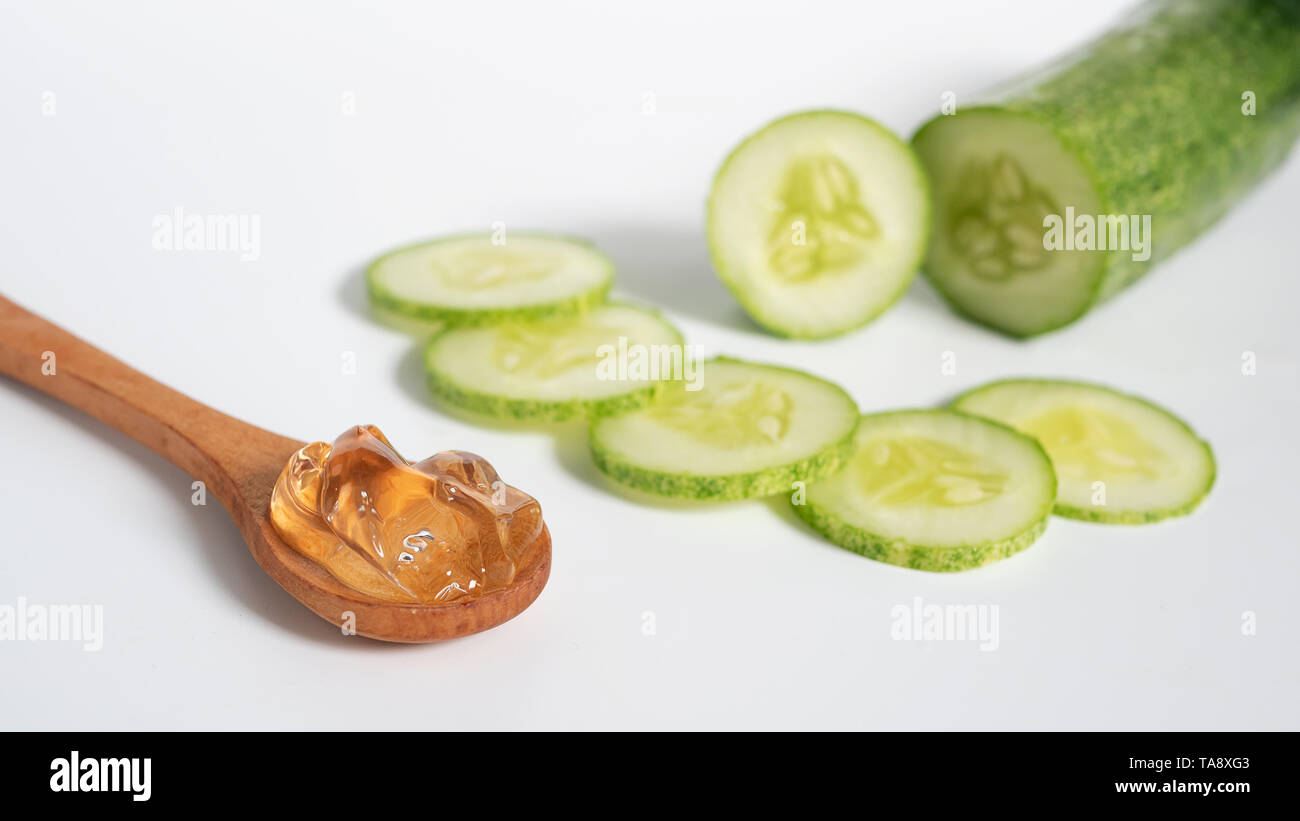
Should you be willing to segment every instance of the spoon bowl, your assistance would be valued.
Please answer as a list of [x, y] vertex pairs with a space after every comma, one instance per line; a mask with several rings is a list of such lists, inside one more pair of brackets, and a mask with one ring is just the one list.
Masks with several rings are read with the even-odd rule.
[[391, 642], [420, 643], [451, 639], [490, 629], [518, 615], [536, 599], [548, 580], [551, 562], [550, 535], [544, 524], [530, 562], [519, 568], [510, 586], [471, 600], [446, 604], [417, 604], [376, 600], [339, 582], [330, 573], [286, 544], [272, 527], [268, 515], [271, 492], [282, 468], [304, 442], [283, 437], [216, 411], [148, 377], [71, 334], [0, 296], [0, 372], [57, 398], [123, 432], [204, 483], [208, 493], [218, 499], [232, 517], [257, 563], [287, 592], [319, 616], [348, 633]]

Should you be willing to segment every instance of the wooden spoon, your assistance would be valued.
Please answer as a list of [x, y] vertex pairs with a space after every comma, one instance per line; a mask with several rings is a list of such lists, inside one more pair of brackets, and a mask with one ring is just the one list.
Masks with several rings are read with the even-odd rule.
[[543, 525], [534, 559], [519, 569], [510, 587], [469, 601], [442, 605], [397, 603], [373, 599], [342, 584], [326, 571], [282, 542], [267, 518], [272, 487], [291, 454], [305, 444], [234, 419], [169, 388], [0, 296], [0, 372], [50, 394], [123, 432], [204, 483], [234, 519], [257, 562], [283, 588], [323, 619], [371, 638], [396, 642], [431, 642], [463, 636], [491, 628], [512, 618], [534, 602], [548, 580], [551, 562], [550, 534]]

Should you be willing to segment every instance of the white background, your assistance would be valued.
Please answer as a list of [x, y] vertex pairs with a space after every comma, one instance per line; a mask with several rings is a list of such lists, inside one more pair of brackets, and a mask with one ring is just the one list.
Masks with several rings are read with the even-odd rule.
[[[1019, 344], [952, 316], [923, 282], [869, 328], [824, 343], [781, 342], [751, 325], [709, 270], [701, 211], [713, 171], [732, 144], [773, 116], [829, 105], [865, 111], [906, 136], [937, 109], [944, 90], [966, 95], [1049, 58], [1101, 29], [1126, 3], [957, 2], [501, 3], [347, 6], [334, 3], [4, 3], [0, 16], [0, 292], [166, 383], [230, 414], [298, 439], [330, 439], [354, 423], [377, 423], [410, 459], [454, 447], [486, 454], [506, 479], [539, 497], [554, 535], [554, 575], [537, 604], [498, 630], [440, 646], [390, 646], [341, 635], [281, 591], [255, 564], [220, 505], [191, 506], [189, 477], [127, 438], [8, 379], [0, 383], [0, 602], [102, 604], [105, 648], [93, 654], [71, 643], [0, 642], [0, 728], [1299, 728], [1296, 579], [1297, 366], [1295, 221], [1300, 163], [1294, 159], [1205, 237], [1112, 303], [1061, 333]], [[985, 380], [1019, 374], [1089, 378], [1146, 395], [1180, 412], [1216, 449], [1221, 477], [1194, 517], [1131, 529], [1056, 520], [1026, 553], [975, 572], [935, 576], [872, 562], [827, 544], [792, 517], [783, 499], [704, 507], [646, 506], [615, 493], [590, 466], [580, 425], [547, 432], [477, 427], [440, 412], [425, 395], [414, 340], [368, 319], [357, 274], [376, 253], [423, 237], [496, 223], [590, 235], [617, 261], [620, 295], [658, 305], [703, 349], [803, 367], [845, 385], [866, 410], [933, 405]], [[151, 220], [179, 206], [192, 213], [260, 214], [262, 256], [154, 250]], [[1000, 646], [890, 640], [891, 609], [918, 596], [927, 604], [998, 604]], [[956, 353], [957, 375], [940, 374], [942, 352]], [[1257, 614], [1258, 635], [1242, 636], [1243, 612]], [[1257, 354], [1258, 375], [1242, 376], [1244, 351]], [[357, 374], [341, 373], [345, 351], [356, 352]], [[341, 94], [352, 93], [356, 115], [342, 115]]]

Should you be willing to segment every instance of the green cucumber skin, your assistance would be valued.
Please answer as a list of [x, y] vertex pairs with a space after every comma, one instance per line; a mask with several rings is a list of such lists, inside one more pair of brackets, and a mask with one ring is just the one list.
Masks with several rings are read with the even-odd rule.
[[395, 254], [443, 241], [462, 239], [482, 234], [471, 232], [445, 236], [396, 248], [373, 260], [366, 268], [365, 279], [368, 295], [373, 305], [379, 309], [422, 321], [442, 323], [449, 327], [462, 327], [493, 324], [508, 321], [523, 321], [573, 315], [605, 303], [614, 281], [614, 264], [588, 240], [579, 237], [541, 232], [513, 232], [515, 236], [554, 239], [582, 245], [604, 258], [608, 273], [604, 281], [594, 289], [565, 299], [522, 306], [487, 309], [460, 309], [413, 302], [391, 293], [379, 283], [375, 274], [381, 263]]
[[[1024, 550], [1036, 541], [1046, 529], [1048, 517], [1055, 511], [1052, 503], [1039, 510], [1040, 514], [1033, 524], [1011, 537], [975, 544], [955, 546], [926, 546], [881, 536], [844, 522], [840, 517], [807, 498], [803, 504], [794, 504], [792, 498], [791, 505], [797, 515], [813, 529], [837, 546], [874, 560], [906, 568], [934, 572], [958, 572], [972, 569], [1007, 558]], [[1001, 422], [954, 408], [923, 411], [916, 409], [879, 412], [869, 416], [882, 417], [905, 413], [952, 413], [973, 418], [1004, 429], [1034, 446], [1046, 464], [1053, 481], [1052, 499], [1056, 496], [1057, 478], [1046, 451], [1036, 440]]]
[[1060, 517], [1099, 524], [1122, 525], [1138, 525], [1155, 523], [1171, 518], [1186, 516], [1192, 513], [1210, 493], [1217, 479], [1217, 463], [1211, 445], [1198, 435], [1186, 422], [1163, 406], [1141, 397], [1099, 384], [1074, 380], [1031, 378], [1008, 378], [982, 384], [966, 391], [955, 398], [950, 405], [953, 409], [963, 413], [978, 415], [961, 407], [962, 401], [982, 390], [1009, 383], [1081, 387], [1104, 391], [1148, 406], [1171, 418], [1191, 435], [1204, 449], [1210, 465], [1210, 474], [1200, 494], [1183, 505], [1151, 511], [1110, 512], [1093, 508], [1082, 508], [1057, 501], [1052, 512]]
[[660, 496], [693, 501], [731, 501], [764, 497], [793, 492], [795, 482], [812, 482], [829, 476], [847, 462], [853, 451], [854, 429], [839, 441], [811, 456], [797, 462], [749, 473], [721, 475], [669, 474], [643, 468], [619, 459], [600, 445], [594, 436], [590, 438], [592, 457], [598, 468], [616, 482], [638, 490]]
[[[928, 177], [913, 147], [884, 126], [870, 118], [853, 112], [835, 109], [818, 109], [798, 112], [774, 120], [745, 139], [730, 152], [715, 174], [706, 211], [705, 229], [712, 263], [724, 285], [751, 318], [764, 329], [777, 337], [794, 340], [817, 340], [840, 336], [866, 326], [882, 315], [897, 302], [910, 287], [924, 258], [932, 223], [932, 204], [928, 195], [929, 187]], [[713, 191], [731, 161], [753, 141], [773, 128], [790, 120], [810, 116], [828, 116], [845, 117], [869, 126], [884, 136], [895, 141], [910, 160], [917, 184], [927, 191], [925, 211], [922, 220], [922, 230], [917, 239], [915, 255], [909, 265], [910, 272], [899, 285], [895, 293], [873, 312], [856, 322], [814, 332], [793, 329], [767, 316], [724, 271], [721, 261], [722, 255], [711, 227], [711, 214], [713, 210]]]
[[533, 423], [547, 423], [568, 421], [573, 419], [590, 418], [640, 409], [653, 402], [661, 388], [658, 384], [599, 400], [586, 400], [578, 399], [559, 401], [517, 399], [471, 390], [431, 371], [427, 374], [427, 383], [431, 393], [441, 401], [459, 409], [494, 419]]
[[1011, 556], [1024, 550], [1037, 540], [1046, 529], [1047, 515], [1011, 538], [977, 544], [954, 547], [936, 547], [915, 545], [902, 541], [884, 538], [847, 524], [843, 520], [814, 503], [806, 501], [804, 505], [792, 505], [796, 514], [814, 530], [836, 545], [870, 559], [906, 568], [934, 572], [957, 572], [973, 569]]
[[[1300, 4], [1292, 0], [1152, 0], [1132, 13], [1133, 24], [1116, 28], [1064, 60], [1018, 82], [976, 109], [1030, 117], [1046, 125], [1089, 173], [1105, 214], [1151, 214], [1152, 257], [1144, 263], [1132, 260], [1130, 251], [1104, 252], [1092, 298], [1072, 319], [1012, 336], [1030, 337], [1069, 324], [1138, 279], [1211, 226], [1287, 157], [1300, 133]], [[1242, 114], [1242, 93], [1255, 92], [1257, 109], [1254, 117]], [[914, 145], [932, 125], [974, 109], [960, 108], [956, 114], [935, 117], [914, 135]]]
[[1180, 507], [1148, 512], [1106, 513], [1090, 508], [1081, 508], [1059, 503], [1054, 508], [1053, 513], [1060, 517], [1097, 524], [1132, 526], [1157, 523], [1172, 518], [1186, 516], [1198, 507], [1204, 496], [1204, 494], [1186, 505]]

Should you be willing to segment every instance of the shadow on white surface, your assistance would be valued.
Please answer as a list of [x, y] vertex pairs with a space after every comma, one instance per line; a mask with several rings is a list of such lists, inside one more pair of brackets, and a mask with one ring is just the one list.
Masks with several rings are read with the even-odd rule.
[[649, 307], [666, 309], [688, 317], [733, 330], [753, 334], [767, 334], [747, 314], [722, 283], [713, 270], [703, 233], [648, 224], [594, 227], [580, 234], [594, 241], [614, 262], [616, 268], [614, 293]]

